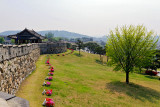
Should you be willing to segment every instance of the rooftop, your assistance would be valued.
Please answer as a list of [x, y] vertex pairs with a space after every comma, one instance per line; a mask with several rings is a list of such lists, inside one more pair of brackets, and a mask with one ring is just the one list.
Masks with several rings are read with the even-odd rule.
[[14, 39], [18, 39], [16, 38], [21, 39], [27, 39], [31, 40], [38, 39], [45, 39], [45, 37], [39, 34], [32, 29], [33, 30], [30, 30], [26, 28], [24, 30], [18, 33], [13, 35], [9, 35], [8, 37]]

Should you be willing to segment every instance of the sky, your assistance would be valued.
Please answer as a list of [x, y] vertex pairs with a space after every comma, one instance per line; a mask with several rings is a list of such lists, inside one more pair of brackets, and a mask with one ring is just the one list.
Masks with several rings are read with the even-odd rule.
[[47, 30], [64, 30], [97, 37], [99, 36], [108, 35], [110, 30], [114, 30], [114, 28], [118, 26], [120, 27], [124, 25], [142, 25], [146, 26], [148, 30], [154, 30], [156, 34], [160, 34], [160, 0], [0, 0], [0, 32], [11, 30], [23, 30], [24, 28], [33, 29], [36, 31]]

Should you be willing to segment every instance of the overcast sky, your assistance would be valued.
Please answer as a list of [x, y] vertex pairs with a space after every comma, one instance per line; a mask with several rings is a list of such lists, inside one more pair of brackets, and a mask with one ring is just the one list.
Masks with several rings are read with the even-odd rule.
[[152, 29], [158, 34], [160, 34], [160, 0], [0, 0], [0, 32], [8, 30], [23, 30], [25, 27], [29, 29], [33, 29], [37, 31], [44, 30], [64, 30], [88, 35], [93, 36], [100, 36], [107, 35], [111, 29], [113, 29], [117, 26], [128, 25], [132, 24], [134, 25], [141, 24], [145, 25], [148, 29]]

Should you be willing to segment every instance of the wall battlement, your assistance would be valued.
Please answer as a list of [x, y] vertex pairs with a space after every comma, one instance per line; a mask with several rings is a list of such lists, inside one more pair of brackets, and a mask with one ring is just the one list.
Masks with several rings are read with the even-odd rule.
[[53, 54], [65, 52], [67, 49], [66, 44], [64, 43], [32, 43], [34, 44], [16, 45], [0, 45], [0, 91], [2, 91], [11, 94], [15, 94], [19, 87], [21, 83], [31, 72], [35, 70], [36, 66], [35, 64], [41, 54]]
[[62, 53], [68, 50], [67, 49], [66, 43], [56, 42], [58, 43], [40, 43], [38, 44], [40, 48], [41, 54], [53, 54]]
[[40, 48], [40, 54], [55, 54], [65, 52], [67, 50], [66, 45], [65, 43], [32, 43], [32, 44], [16, 45], [4, 45], [0, 44], [0, 62], [2, 61], [11, 59], [17, 57], [22, 56], [28, 54], [32, 52], [32, 50], [39, 48]]

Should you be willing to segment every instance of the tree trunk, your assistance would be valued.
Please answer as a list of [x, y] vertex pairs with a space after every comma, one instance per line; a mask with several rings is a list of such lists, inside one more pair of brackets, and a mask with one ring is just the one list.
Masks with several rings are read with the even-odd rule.
[[139, 66], [140, 74], [142, 72], [142, 68], [140, 67]]
[[127, 70], [126, 75], [126, 83], [129, 84], [129, 72]]
[[108, 56], [106, 56], [107, 58], [107, 63], [108, 61]]
[[102, 56], [101, 60], [102, 58], [102, 64], [103, 62], [103, 54]]
[[80, 54], [80, 48], [79, 50], [79, 56]]

